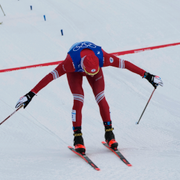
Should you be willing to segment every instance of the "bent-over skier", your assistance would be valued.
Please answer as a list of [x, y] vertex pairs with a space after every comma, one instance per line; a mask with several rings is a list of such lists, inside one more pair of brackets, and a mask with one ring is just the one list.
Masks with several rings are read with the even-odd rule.
[[86, 41], [82, 42], [76, 43], [70, 48], [65, 59], [65, 60], [56, 67], [53, 71], [48, 74], [28, 93], [19, 99], [15, 107], [17, 108], [23, 104], [25, 108], [36, 94], [49, 83], [54, 80], [65, 74], [67, 75], [68, 83], [74, 99], [72, 110], [72, 121], [74, 134], [74, 144], [76, 151], [81, 153], [85, 153], [85, 147], [81, 131], [82, 117], [82, 113], [81, 113], [84, 101], [84, 94], [82, 86], [83, 75], [84, 77], [85, 75], [93, 91], [96, 101], [98, 105], [105, 129], [105, 140], [109, 146], [114, 149], [117, 149], [118, 144], [115, 138], [113, 131], [112, 125], [112, 121], [110, 117], [110, 109], [105, 97], [104, 91], [105, 85], [102, 67], [112, 66], [123, 69], [127, 69], [132, 72], [135, 73], [148, 80], [155, 88], [159, 85], [164, 85], [160, 77], [151, 74], [140, 68], [128, 61], [117, 57], [106, 52], [100, 47], [91, 42]]

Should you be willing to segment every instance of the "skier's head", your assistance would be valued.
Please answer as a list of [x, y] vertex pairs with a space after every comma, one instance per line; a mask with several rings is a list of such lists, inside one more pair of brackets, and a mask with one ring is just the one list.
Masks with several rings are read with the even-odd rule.
[[92, 75], [94, 75], [98, 73], [100, 68], [99, 67], [99, 60], [96, 55], [94, 55], [90, 54], [92, 55], [87, 55], [82, 58], [81, 61], [81, 65], [84, 70], [86, 74], [94, 76]]

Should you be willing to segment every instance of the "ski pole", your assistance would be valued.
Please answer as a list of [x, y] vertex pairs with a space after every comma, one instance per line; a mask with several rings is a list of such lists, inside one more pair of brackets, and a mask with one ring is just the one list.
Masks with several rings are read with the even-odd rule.
[[1, 126], [6, 120], [7, 120], [16, 112], [25, 105], [22, 105], [18, 108], [11, 114], [5, 119], [0, 123]]
[[0, 6], [0, 7], [4, 15], [5, 16], [6, 16], [3, 9], [1, 5]]
[[154, 88], [154, 89], [145, 107], [137, 123], [138, 125], [140, 121], [149, 103], [156, 88]]

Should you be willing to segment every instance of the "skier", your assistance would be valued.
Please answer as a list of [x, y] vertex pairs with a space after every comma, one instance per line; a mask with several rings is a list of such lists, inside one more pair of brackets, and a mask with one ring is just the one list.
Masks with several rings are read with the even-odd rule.
[[103, 67], [111, 66], [123, 69], [127, 69], [132, 72], [135, 73], [148, 80], [155, 88], [159, 85], [163, 86], [163, 83], [160, 77], [151, 74], [140, 68], [128, 61], [117, 57], [106, 52], [100, 47], [91, 42], [85, 41], [83, 42], [75, 43], [70, 49], [64, 61], [57, 66], [53, 71], [48, 74], [29, 92], [19, 99], [15, 107], [17, 108], [23, 105], [25, 108], [36, 94], [49, 83], [54, 80], [65, 74], [67, 75], [68, 83], [74, 99], [72, 110], [72, 121], [74, 134], [74, 144], [76, 151], [81, 153], [85, 153], [85, 147], [81, 131], [82, 117], [81, 111], [83, 106], [84, 100], [84, 94], [82, 86], [82, 80], [85, 75], [93, 91], [96, 101], [98, 105], [105, 129], [105, 140], [109, 146], [114, 149], [117, 149], [118, 144], [116, 140], [113, 132], [112, 123], [110, 116], [110, 109], [105, 97], [104, 90], [105, 86], [103, 73], [102, 68]]

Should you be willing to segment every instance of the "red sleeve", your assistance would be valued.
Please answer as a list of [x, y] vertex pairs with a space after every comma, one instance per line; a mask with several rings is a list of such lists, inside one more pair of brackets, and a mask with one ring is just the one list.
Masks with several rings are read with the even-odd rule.
[[56, 79], [61, 76], [65, 74], [66, 73], [70, 72], [74, 72], [75, 70], [75, 68], [74, 68], [72, 60], [69, 54], [68, 54], [65, 60], [61, 63], [52, 71], [48, 74], [40, 81], [39, 82], [31, 91], [35, 93], [36, 94], [47, 85], [53, 80]]
[[104, 61], [103, 67], [110, 66], [122, 68], [123, 64], [121, 64], [121, 59], [104, 51], [105, 50], [101, 50], [103, 51], [103, 55]]
[[128, 61], [124, 60], [125, 65], [125, 69], [127, 69], [134, 73], [138, 74], [142, 77], [144, 77], [144, 74], [146, 71], [142, 69]]
[[143, 77], [145, 72], [146, 72], [146, 71], [140, 68], [132, 63], [128, 61], [117, 57], [104, 51], [105, 50], [101, 50], [103, 51], [104, 62], [103, 67], [110, 66], [116, 67], [129, 70], [130, 71], [134, 73], [138, 74]]
[[52, 74], [50, 73], [48, 74], [34, 87], [31, 91], [35, 93], [36, 94], [49, 83], [53, 80]]

